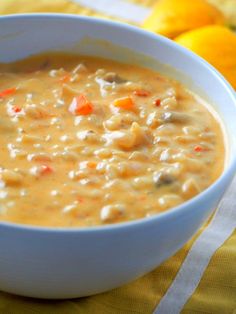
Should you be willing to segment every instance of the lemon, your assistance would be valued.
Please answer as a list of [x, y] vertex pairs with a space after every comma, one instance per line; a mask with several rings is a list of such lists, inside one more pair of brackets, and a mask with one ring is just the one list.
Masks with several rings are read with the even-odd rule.
[[234, 88], [236, 88], [236, 34], [230, 30], [226, 27], [217, 25], [211, 25], [187, 32], [177, 37], [175, 41], [180, 44], [193, 51], [202, 57], [210, 63], [224, 75], [227, 80], [231, 83]]
[[214, 6], [204, 0], [196, 0], [192, 1], [188, 0], [160, 0], [154, 7], [151, 14], [144, 22], [142, 26], [146, 29], [163, 35], [168, 37], [173, 38], [184, 32], [207, 25], [212, 24], [224, 24], [224, 17], [222, 13]]

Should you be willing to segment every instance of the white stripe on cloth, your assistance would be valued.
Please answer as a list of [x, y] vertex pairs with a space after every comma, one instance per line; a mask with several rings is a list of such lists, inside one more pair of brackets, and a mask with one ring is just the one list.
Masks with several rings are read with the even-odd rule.
[[133, 4], [123, 0], [72, 0], [75, 2], [85, 7], [92, 9], [96, 11], [112, 17], [116, 17], [122, 19], [135, 23], [139, 24], [140, 23], [150, 14], [151, 10], [152, 9], [146, 8], [144, 7], [139, 5]]
[[236, 177], [222, 201], [211, 222], [203, 232], [197, 239], [190, 250], [181, 267], [176, 277], [156, 308], [152, 314], [179, 314], [189, 298], [193, 293], [198, 285], [205, 270], [208, 265], [211, 258], [216, 251], [230, 236], [234, 231], [236, 227]]

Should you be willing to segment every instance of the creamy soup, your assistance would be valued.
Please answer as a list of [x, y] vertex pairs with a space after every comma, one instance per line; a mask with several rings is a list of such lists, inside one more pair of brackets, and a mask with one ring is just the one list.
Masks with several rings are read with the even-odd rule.
[[149, 69], [98, 58], [49, 53], [29, 58], [19, 62], [0, 65], [0, 220], [42, 226], [79, 226], [83, 227], [128, 221], [155, 215], [176, 206], [193, 197], [213, 183], [222, 172], [225, 154], [222, 131], [216, 115], [202, 99], [188, 90], [179, 83]]

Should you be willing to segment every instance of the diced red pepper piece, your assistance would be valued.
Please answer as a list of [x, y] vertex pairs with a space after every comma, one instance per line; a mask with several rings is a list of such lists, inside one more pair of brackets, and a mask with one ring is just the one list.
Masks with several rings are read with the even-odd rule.
[[53, 171], [53, 170], [50, 166], [46, 165], [42, 165], [41, 167], [41, 171], [40, 171], [42, 175], [46, 175], [52, 173]]
[[78, 96], [73, 98], [72, 102], [69, 107], [69, 111], [74, 115], [87, 115], [92, 113], [93, 111], [93, 106], [91, 102], [87, 99], [85, 95], [82, 94]]
[[203, 147], [199, 146], [195, 146], [194, 149], [195, 152], [202, 152], [204, 150]]
[[3, 98], [10, 95], [14, 94], [16, 92], [16, 88], [10, 88], [5, 90], [1, 92], [0, 93], [0, 97]]
[[16, 113], [22, 112], [20, 111], [23, 109], [19, 108], [21, 107], [15, 106], [11, 109]]
[[154, 101], [154, 105], [158, 107], [161, 105], [161, 99], [157, 98], [159, 99], [157, 99]]

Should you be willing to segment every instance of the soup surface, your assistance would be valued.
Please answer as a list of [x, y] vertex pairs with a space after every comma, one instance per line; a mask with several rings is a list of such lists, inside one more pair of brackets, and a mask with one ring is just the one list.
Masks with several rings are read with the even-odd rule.
[[0, 220], [28, 224], [46, 226], [91, 226], [122, 222], [150, 216], [167, 210], [191, 198], [209, 186], [221, 173], [224, 163], [224, 145], [222, 131], [218, 121], [203, 100], [186, 89], [180, 84], [148, 69], [98, 58], [49, 53], [29, 58], [19, 62], [0, 65]]

